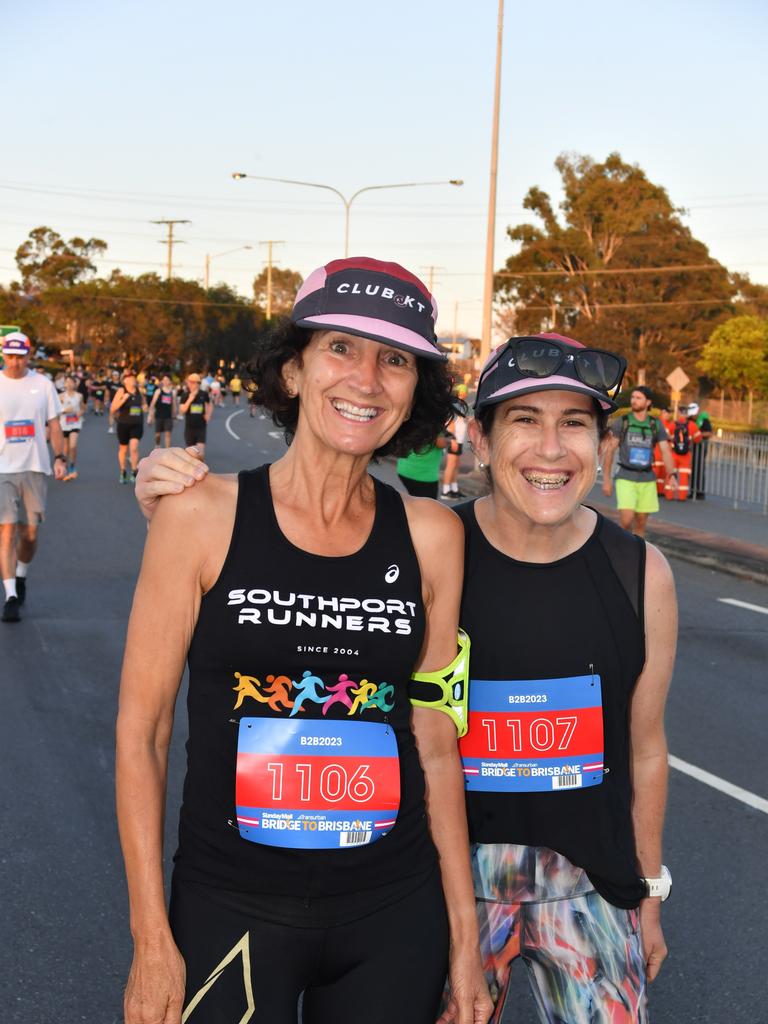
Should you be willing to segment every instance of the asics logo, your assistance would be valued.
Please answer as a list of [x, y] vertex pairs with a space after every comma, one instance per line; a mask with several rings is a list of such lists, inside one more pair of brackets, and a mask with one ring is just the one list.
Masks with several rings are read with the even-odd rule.
[[392, 564], [387, 570], [384, 578], [387, 583], [392, 583], [396, 582], [399, 577], [400, 572], [399, 568], [396, 564]]

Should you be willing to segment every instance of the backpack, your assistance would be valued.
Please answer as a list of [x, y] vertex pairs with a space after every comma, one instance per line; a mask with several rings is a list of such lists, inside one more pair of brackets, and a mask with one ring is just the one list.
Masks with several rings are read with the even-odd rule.
[[690, 449], [690, 435], [688, 429], [687, 420], [685, 423], [675, 422], [672, 444], [672, 448], [675, 454], [680, 455], [686, 455]]

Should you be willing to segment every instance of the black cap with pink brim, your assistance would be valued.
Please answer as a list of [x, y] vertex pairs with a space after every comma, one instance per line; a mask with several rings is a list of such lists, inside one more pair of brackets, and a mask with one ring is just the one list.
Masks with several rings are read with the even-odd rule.
[[299, 290], [291, 315], [291, 321], [299, 326], [317, 330], [336, 330], [370, 339], [431, 359], [444, 361], [447, 357], [438, 347], [435, 335], [437, 305], [426, 286], [414, 275], [398, 264], [365, 257], [355, 257], [333, 261], [309, 274]]

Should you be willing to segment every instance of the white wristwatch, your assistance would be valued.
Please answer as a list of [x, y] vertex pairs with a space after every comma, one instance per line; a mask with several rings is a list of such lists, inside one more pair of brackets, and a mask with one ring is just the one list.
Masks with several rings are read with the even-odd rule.
[[672, 882], [672, 878], [669, 870], [665, 865], [661, 865], [661, 874], [659, 877], [647, 878], [642, 879], [646, 887], [647, 897], [660, 897], [662, 902], [668, 899], [671, 890]]

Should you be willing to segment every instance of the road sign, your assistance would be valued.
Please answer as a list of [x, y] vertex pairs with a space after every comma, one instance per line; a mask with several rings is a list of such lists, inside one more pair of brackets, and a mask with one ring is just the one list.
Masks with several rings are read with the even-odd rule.
[[677, 366], [666, 378], [666, 380], [672, 390], [677, 391], [682, 391], [690, 381], [690, 379], [681, 367]]
[[12, 325], [0, 325], [0, 337], [4, 337], [8, 334], [18, 332], [20, 331], [20, 327]]

